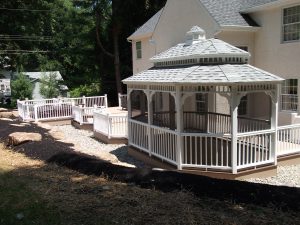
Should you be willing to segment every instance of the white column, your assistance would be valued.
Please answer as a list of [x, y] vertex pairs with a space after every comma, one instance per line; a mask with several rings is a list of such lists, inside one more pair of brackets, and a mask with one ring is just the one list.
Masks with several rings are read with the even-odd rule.
[[233, 174], [237, 174], [237, 142], [238, 124], [238, 97], [236, 92], [233, 92], [231, 96], [231, 152], [232, 172]]
[[182, 114], [183, 114], [182, 105], [182, 93], [180, 89], [180, 86], [176, 86], [176, 96], [175, 100], [176, 110], [176, 114], [177, 132], [177, 147], [176, 152], [177, 166], [178, 170], [181, 170], [182, 168], [182, 161], [183, 143], [183, 138], [181, 135], [183, 131]]
[[151, 130], [151, 127], [153, 116], [152, 104], [151, 93], [149, 89], [149, 85], [147, 88], [147, 93], [146, 91], [147, 97], [148, 114], [148, 124], [147, 128], [148, 138], [148, 144], [149, 156], [153, 155], [152, 154], [152, 142], [153, 138]]
[[128, 89], [127, 90], [127, 96], [128, 94], [127, 101], [127, 105], [128, 117], [127, 130], [128, 138], [127, 136], [128, 140], [128, 145], [130, 145], [131, 139], [131, 133], [130, 135], [131, 128], [130, 130], [131, 124], [131, 110], [132, 112], [131, 105], [131, 94], [132, 90]]
[[271, 129], [274, 130], [274, 134], [272, 135], [271, 146], [271, 157], [274, 161], [274, 165], [277, 165], [277, 142], [278, 134], [277, 136], [278, 130], [278, 101], [279, 95], [278, 97], [279, 89], [280, 85], [277, 85], [276, 88], [275, 92], [272, 94], [275, 96], [271, 96], [272, 111], [271, 114]]

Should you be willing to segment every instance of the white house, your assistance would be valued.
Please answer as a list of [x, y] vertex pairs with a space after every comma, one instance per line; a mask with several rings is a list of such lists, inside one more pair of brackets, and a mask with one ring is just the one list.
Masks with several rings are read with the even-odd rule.
[[[127, 39], [132, 42], [133, 72], [135, 74], [153, 67], [153, 62], [149, 60], [153, 56], [166, 50], [175, 45], [184, 41], [185, 34], [192, 26], [197, 25], [205, 30], [207, 38], [214, 38], [222, 40], [249, 52], [251, 56], [249, 63], [254, 66], [277, 75], [287, 80], [282, 83], [280, 91], [279, 117], [278, 121], [280, 125], [289, 124], [300, 123], [299, 109], [300, 73], [300, 0], [205, 0], [168, 0], [164, 8], [162, 9]], [[270, 104], [265, 96], [258, 96], [252, 95], [243, 99], [242, 104], [244, 109], [241, 113], [246, 116], [252, 114], [256, 114], [257, 119], [264, 115], [266, 111], [270, 110]], [[224, 109], [224, 99], [211, 99], [216, 107], [215, 111], [218, 112], [228, 111], [230, 109]], [[254, 104], [258, 107], [253, 108]]]
[[[48, 71], [46, 72], [22, 72], [23, 74], [29, 78], [34, 85], [33, 93], [32, 98], [35, 100], [39, 99], [43, 99], [43, 97], [40, 93], [40, 79], [44, 76], [48, 76], [51, 74], [55, 74], [58, 81], [63, 81], [63, 79], [59, 71]], [[60, 95], [64, 97], [68, 96], [67, 95], [68, 87], [65, 85], [60, 85]]]

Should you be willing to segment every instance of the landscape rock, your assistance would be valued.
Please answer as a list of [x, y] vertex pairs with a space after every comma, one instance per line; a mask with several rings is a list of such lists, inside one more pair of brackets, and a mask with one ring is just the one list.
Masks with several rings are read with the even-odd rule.
[[17, 132], [13, 132], [15, 133], [11, 133], [8, 137], [8, 145], [15, 146], [19, 145], [26, 142], [33, 141], [41, 141], [42, 139], [42, 138], [41, 134], [37, 133], [18, 132]]
[[3, 111], [1, 112], [0, 110], [0, 118], [17, 118], [18, 117], [18, 113], [15, 111]]

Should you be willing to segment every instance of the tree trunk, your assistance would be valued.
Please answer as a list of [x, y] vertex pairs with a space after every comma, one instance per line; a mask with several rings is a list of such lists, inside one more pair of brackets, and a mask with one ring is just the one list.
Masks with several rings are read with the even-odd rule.
[[122, 90], [121, 78], [120, 69], [120, 62], [119, 47], [118, 38], [119, 33], [117, 29], [114, 29], [113, 34], [114, 53], [114, 58], [115, 76], [116, 82], [117, 92], [121, 94], [123, 93]]

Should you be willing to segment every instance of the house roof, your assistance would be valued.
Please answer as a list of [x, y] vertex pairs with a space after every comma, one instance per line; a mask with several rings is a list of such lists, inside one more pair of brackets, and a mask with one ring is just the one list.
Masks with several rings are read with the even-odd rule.
[[44, 76], [49, 76], [51, 74], [56, 74], [56, 79], [59, 80], [63, 80], [63, 79], [59, 71], [49, 71], [45, 72], [21, 72], [25, 75], [29, 77], [29, 78], [34, 80], [42, 78]]
[[[255, 21], [251, 19], [251, 17], [246, 14], [241, 13], [245, 10], [252, 8], [279, 1], [280, 0], [198, 0], [207, 10], [208, 12], [215, 20], [220, 26], [231, 26], [254, 27], [258, 26]], [[158, 23], [163, 10], [162, 9], [157, 13], [149, 20], [134, 32], [128, 39], [130, 39], [152, 33]]]
[[[32, 82], [37, 81], [43, 77], [44, 76], [49, 76], [51, 74], [56, 74], [56, 80], [63, 81], [63, 79], [59, 71], [49, 71], [45, 72], [22, 72], [24, 75], [29, 77], [29, 78]], [[68, 87], [65, 85], [60, 85], [60, 90], [68, 90]], [[15, 74], [17, 74], [16, 72]]]
[[227, 83], [225, 84], [233, 83], [246, 83], [269, 82], [280, 82], [284, 80], [277, 76], [247, 64], [233, 65], [227, 64], [225, 65], [215, 65], [205, 66], [197, 65], [181, 67], [157, 68], [154, 67], [150, 69], [128, 78], [122, 81], [125, 83], [152, 83], [187, 84], [212, 84]]
[[168, 60], [168, 61], [180, 59], [202, 57], [215, 57], [230, 56], [234, 55], [236, 57], [245, 57], [249, 58], [251, 54], [247, 52], [218, 39], [201, 40], [191, 45], [186, 45], [186, 43], [181, 43], [149, 59], [153, 62], [158, 62]]
[[142, 36], [153, 33], [154, 30], [159, 20], [164, 8], [163, 8], [160, 10], [145, 23], [134, 32], [128, 39], [130, 39], [134, 37]]

